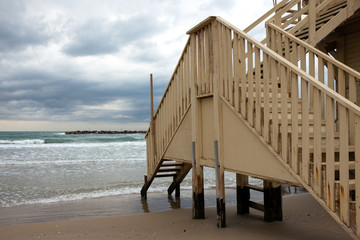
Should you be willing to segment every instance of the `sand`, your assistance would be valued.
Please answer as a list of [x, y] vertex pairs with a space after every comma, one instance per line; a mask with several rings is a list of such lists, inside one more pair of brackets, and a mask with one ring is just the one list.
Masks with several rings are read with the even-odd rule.
[[227, 228], [222, 229], [216, 228], [216, 208], [212, 207], [205, 208], [206, 219], [198, 220], [191, 219], [191, 209], [183, 208], [160, 212], [145, 213], [135, 215], [89, 218], [61, 221], [52, 221], [0, 227], [0, 240], [29, 239], [152, 239], [278, 239], [340, 239], [344, 240], [351, 239], [346, 233], [309, 194], [286, 195], [283, 199], [283, 222], [263, 223], [263, 213], [256, 210], [250, 210], [250, 214], [241, 216], [236, 214], [236, 209], [234, 205], [226, 207], [227, 221]]

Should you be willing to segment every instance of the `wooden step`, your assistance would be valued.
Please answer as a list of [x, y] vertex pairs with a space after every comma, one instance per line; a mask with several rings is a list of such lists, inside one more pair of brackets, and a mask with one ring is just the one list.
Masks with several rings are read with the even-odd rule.
[[185, 164], [183, 163], [179, 163], [173, 162], [175, 163], [162, 163], [161, 167], [169, 167], [182, 166]]
[[161, 168], [157, 171], [160, 172], [175, 172], [173, 171], [177, 172], [180, 172], [182, 170], [179, 168], [167, 168], [163, 169]]
[[178, 175], [175, 174], [157, 174], [156, 173], [155, 178], [168, 177], [174, 177]]

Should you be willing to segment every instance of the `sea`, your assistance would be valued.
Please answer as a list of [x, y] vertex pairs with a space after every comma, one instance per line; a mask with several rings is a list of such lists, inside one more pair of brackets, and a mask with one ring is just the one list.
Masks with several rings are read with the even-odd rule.
[[[144, 134], [99, 134], [67, 135], [63, 132], [0, 132], [0, 207], [4, 208], [22, 205], [63, 202], [86, 199], [94, 199], [135, 194], [139, 194], [147, 171], [146, 154], [146, 143]], [[171, 178], [160, 178], [154, 180], [148, 192], [154, 192], [165, 193], [171, 182]], [[205, 189], [215, 189], [215, 178], [214, 169], [204, 168], [204, 175]], [[225, 178], [226, 187], [235, 188], [236, 176], [232, 173], [226, 173]], [[181, 185], [181, 189], [191, 190], [191, 171]], [[249, 179], [253, 184], [260, 185], [261, 181], [254, 179]]]

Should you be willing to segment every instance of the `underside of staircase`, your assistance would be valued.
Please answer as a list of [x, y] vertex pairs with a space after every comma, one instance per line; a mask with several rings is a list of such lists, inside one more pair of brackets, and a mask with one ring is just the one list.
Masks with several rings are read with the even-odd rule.
[[[209, 17], [188, 31], [189, 38], [157, 110], [151, 117], [151, 124], [146, 136], [147, 144], [147, 174], [141, 194], [144, 198], [153, 180], [160, 177], [171, 177], [168, 193], [179, 196], [181, 183], [192, 168], [193, 184], [193, 218], [204, 218], [204, 199], [203, 166], [215, 168], [217, 204], [217, 222], [219, 227], [226, 227], [224, 171], [237, 173], [238, 214], [246, 214], [251, 207], [264, 211], [264, 220], [281, 220], [281, 184], [303, 186], [354, 239], [360, 237], [360, 156], [360, 108], [357, 104], [360, 98], [360, 54], [351, 53], [360, 47], [360, 31], [346, 27], [354, 22], [360, 24], [360, 1], [346, 1], [332, 0], [316, 1], [284, 0], [243, 31], [219, 17]], [[261, 43], [247, 34], [253, 27], [265, 22], [266, 38]], [[264, 206], [249, 201], [249, 188], [264, 192]], [[248, 185], [248, 176], [264, 179], [264, 188]], [[359, 36], [359, 43], [340, 45], [340, 39], [347, 41], [347, 36]], [[330, 52], [325, 50], [328, 45], [333, 43], [335, 38], [337, 42]], [[342, 55], [343, 59], [333, 57]]]

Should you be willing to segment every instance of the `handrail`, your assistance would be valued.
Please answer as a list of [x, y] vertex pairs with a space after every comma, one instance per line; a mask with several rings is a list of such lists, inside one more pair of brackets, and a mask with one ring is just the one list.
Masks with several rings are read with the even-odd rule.
[[358, 115], [360, 115], [360, 107], [348, 100], [344, 98], [339, 94], [323, 84], [318, 81], [313, 77], [309, 75], [304, 71], [300, 69], [295, 65], [281, 56], [279, 55], [269, 48], [260, 43], [249, 35], [236, 27], [230, 23], [220, 17], [216, 17], [216, 20], [220, 22], [226, 26], [232, 29], [241, 36], [245, 38], [257, 47], [280, 63], [284, 65], [289, 68], [292, 68], [294, 72], [310, 83], [317, 87], [319, 90], [323, 90], [326, 94], [353, 111]]
[[[188, 37], [188, 39], [182, 52], [181, 56], [178, 61], [176, 65], [175, 69], [170, 79], [173, 79], [178, 67], [179, 67], [180, 63], [181, 60], [183, 56], [186, 51], [187, 48], [190, 43], [190, 37]], [[157, 109], [154, 114], [154, 118], [155, 117], [159, 109], [160, 104], [164, 101], [165, 96], [168, 91], [169, 87], [171, 84], [171, 80], [170, 80], [164, 92], [164, 94], [160, 101]]]
[[[191, 86], [189, 78], [190, 74], [190, 37], [185, 45], [184, 49], [168, 84], [163, 96], [160, 101], [153, 119], [153, 124], [154, 128], [149, 128], [145, 137], [147, 142], [147, 152], [148, 172], [149, 182], [153, 177], [153, 171], [157, 168], [159, 163], [164, 155], [169, 143], [189, 108], [190, 104], [190, 90]], [[154, 141], [151, 136], [151, 131], [154, 131]]]
[[332, 58], [323, 52], [314, 47], [306, 42], [301, 40], [293, 35], [282, 29], [276, 25], [272, 23], [268, 23], [268, 26], [275, 29], [280, 32], [284, 35], [300, 45], [304, 46], [307, 49], [326, 60], [330, 62], [336, 66], [342, 69], [351, 74], [357, 78], [360, 79], [360, 73], [352, 68], [351, 68], [339, 61], [333, 58]]

